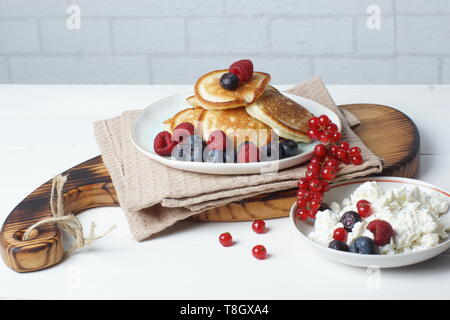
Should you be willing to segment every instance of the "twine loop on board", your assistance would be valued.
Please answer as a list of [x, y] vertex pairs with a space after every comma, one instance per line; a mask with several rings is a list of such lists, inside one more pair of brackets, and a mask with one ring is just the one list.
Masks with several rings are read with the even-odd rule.
[[74, 243], [70, 249], [64, 252], [63, 260], [74, 253], [77, 249], [91, 245], [94, 241], [103, 237], [116, 227], [116, 225], [114, 225], [101, 235], [97, 236], [95, 235], [94, 230], [96, 226], [94, 222], [91, 223], [89, 233], [87, 237], [84, 237], [83, 227], [78, 218], [74, 215], [69, 213], [67, 215], [64, 211], [63, 196], [63, 187], [67, 180], [67, 176], [60, 175], [53, 177], [50, 199], [50, 205], [52, 217], [39, 221], [28, 228], [23, 235], [22, 240], [28, 240], [32, 231], [42, 225], [50, 223], [56, 223], [61, 230], [63, 232], [70, 235], [74, 238]]

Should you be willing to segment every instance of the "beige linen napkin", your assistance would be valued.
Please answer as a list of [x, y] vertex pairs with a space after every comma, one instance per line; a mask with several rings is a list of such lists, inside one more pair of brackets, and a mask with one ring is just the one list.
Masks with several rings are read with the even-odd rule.
[[[126, 111], [119, 117], [94, 123], [94, 130], [103, 160], [111, 175], [121, 205], [127, 217], [132, 234], [136, 240], [141, 241], [173, 224], [177, 221], [212, 208], [261, 194], [294, 188], [298, 180], [305, 172], [305, 165], [283, 170], [276, 173], [226, 176], [195, 173], [183, 171], [164, 166], [146, 157], [135, 148], [129, 135], [134, 121], [141, 111]], [[336, 112], [340, 116], [343, 127], [342, 131], [344, 139], [352, 145], [360, 146], [365, 162], [360, 166], [349, 165], [341, 170], [336, 180], [348, 179], [380, 172], [382, 168], [381, 160], [368, 149], [351, 129], [350, 125], [358, 124], [358, 120], [350, 113], [338, 108], [333, 101], [320, 78], [316, 77], [295, 87], [287, 92], [314, 100]]]

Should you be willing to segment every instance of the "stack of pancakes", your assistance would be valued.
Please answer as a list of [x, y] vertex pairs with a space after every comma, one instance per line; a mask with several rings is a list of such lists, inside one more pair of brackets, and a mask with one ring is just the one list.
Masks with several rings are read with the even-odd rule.
[[275, 132], [278, 136], [300, 142], [310, 142], [311, 140], [308, 136], [308, 121], [313, 115], [301, 105], [285, 96], [269, 84], [270, 74], [255, 71], [251, 80], [242, 84], [235, 90], [226, 90], [220, 86], [220, 77], [229, 70], [218, 70], [206, 74], [199, 78], [195, 86], [195, 95], [186, 99], [192, 107], [179, 112], [164, 122], [171, 133], [177, 125], [183, 122], [190, 122], [200, 130], [206, 141], [210, 133], [216, 130], [222, 130], [234, 143], [235, 147], [246, 140], [258, 146], [263, 146], [271, 141]]

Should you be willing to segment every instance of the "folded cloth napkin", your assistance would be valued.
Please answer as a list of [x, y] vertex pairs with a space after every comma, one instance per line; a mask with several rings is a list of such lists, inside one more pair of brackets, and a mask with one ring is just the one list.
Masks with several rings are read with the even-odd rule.
[[[209, 209], [265, 193], [296, 188], [297, 180], [305, 173], [306, 164], [272, 173], [245, 175], [210, 175], [183, 171], [167, 167], [146, 157], [135, 148], [129, 135], [134, 121], [142, 110], [126, 111], [120, 116], [112, 119], [94, 122], [94, 130], [103, 160], [111, 175], [121, 206], [125, 212], [133, 235], [137, 241], [141, 241], [181, 220]], [[316, 77], [295, 87], [287, 92], [314, 100], [334, 111], [341, 118], [343, 139], [361, 148], [364, 162], [361, 166], [348, 165], [344, 167], [336, 178], [336, 181], [374, 174], [382, 170], [382, 161], [369, 150], [351, 129], [351, 125], [357, 124], [358, 120], [350, 113], [336, 106], [320, 78]]]

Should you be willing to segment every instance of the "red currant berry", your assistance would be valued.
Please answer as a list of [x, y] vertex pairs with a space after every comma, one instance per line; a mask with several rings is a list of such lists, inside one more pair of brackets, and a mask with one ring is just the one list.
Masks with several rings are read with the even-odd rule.
[[338, 168], [339, 165], [339, 161], [338, 161], [334, 159], [330, 158], [325, 161], [324, 166], [326, 166]]
[[329, 183], [327, 181], [321, 180], [322, 188], [322, 192], [327, 192], [329, 189]]
[[351, 148], [350, 147], [349, 154], [350, 156], [354, 156], [362, 154], [361, 153], [361, 149], [359, 147], [355, 146]]
[[331, 138], [331, 141], [336, 143], [337, 142], [341, 140], [342, 136], [340, 132], [334, 132]]
[[[323, 193], [321, 192], [314, 192], [310, 194], [312, 195], [311, 196], [312, 200], [316, 200], [321, 201], [323, 197]], [[320, 181], [321, 183], [322, 185], [322, 181]]]
[[331, 140], [333, 136], [333, 132], [332, 132], [328, 130], [326, 131], [319, 136], [319, 141], [323, 142], [324, 143], [329, 143]]
[[333, 132], [337, 132], [338, 130], [338, 128], [336, 124], [332, 123], [331, 123], [325, 127], [325, 130], [329, 130]]
[[362, 199], [358, 201], [356, 205], [358, 207], [360, 205], [370, 205], [370, 202], [368, 200]]
[[347, 152], [350, 148], [350, 146], [348, 142], [342, 141], [339, 146], [340, 148], [346, 150]]
[[320, 159], [317, 157], [312, 157], [310, 160], [309, 164], [316, 164], [320, 166], [322, 163], [321, 159]]
[[252, 224], [252, 228], [255, 233], [261, 234], [265, 232], [265, 222], [262, 220], [254, 220]]
[[326, 145], [322, 144], [319, 144], [315, 146], [314, 150], [314, 154], [319, 158], [323, 158], [327, 155], [328, 151], [328, 149]]
[[361, 217], [365, 218], [369, 217], [372, 213], [372, 209], [369, 202], [366, 200], [361, 200], [356, 203], [357, 210], [358, 212]]
[[319, 209], [321, 204], [321, 201], [315, 200], [311, 200], [309, 204], [309, 207], [312, 209]]
[[350, 160], [353, 165], [359, 165], [363, 163], [363, 159], [361, 155], [354, 155], [356, 156], [351, 156]]
[[324, 167], [321, 172], [322, 178], [329, 181], [333, 180], [336, 176], [337, 174], [337, 170], [333, 167]]
[[227, 247], [232, 245], [233, 243], [232, 237], [230, 233], [228, 232], [224, 233], [222, 233], [219, 237], [219, 241], [223, 246]]
[[346, 150], [340, 148], [336, 153], [336, 155], [337, 159], [341, 161], [346, 164], [349, 164], [350, 162], [350, 158]]
[[309, 128], [314, 129], [318, 129], [319, 127], [319, 118], [314, 116], [315, 117], [311, 117], [308, 122]]
[[308, 199], [298, 198], [296, 202], [297, 204], [297, 208], [307, 208], [309, 201], [307, 200]]
[[309, 190], [312, 192], [320, 192], [322, 187], [321, 183], [319, 179], [313, 179], [309, 181]]
[[260, 260], [262, 260], [266, 258], [267, 254], [266, 248], [262, 245], [257, 245], [252, 248], [252, 253], [254, 257]]
[[309, 190], [309, 184], [308, 180], [307, 180], [304, 178], [300, 178], [298, 182], [298, 188], [302, 190]]
[[317, 179], [319, 176], [319, 171], [317, 170], [307, 170], [305, 174], [305, 178], [308, 180]]
[[297, 198], [299, 199], [303, 199], [307, 200], [311, 199], [311, 193], [309, 191], [303, 190], [298, 190], [297, 193]]
[[326, 115], [321, 115], [320, 117], [319, 115], [318, 122], [319, 124], [324, 127], [330, 124], [331, 122], [328, 116]]
[[335, 156], [337, 152], [340, 148], [340, 147], [336, 145], [332, 145], [334, 146], [331, 146], [330, 150], [330, 154], [334, 156]]
[[306, 220], [308, 218], [309, 214], [309, 210], [308, 210], [304, 208], [297, 208], [296, 213], [296, 217], [300, 220]]
[[309, 209], [308, 215], [310, 218], [315, 219], [316, 217], [316, 215], [318, 211], [318, 209], [311, 209], [310, 211]]
[[348, 232], [343, 228], [338, 228], [334, 231], [333, 235], [333, 239], [338, 240], [336, 241], [346, 242], [347, 238], [347, 236]]
[[320, 134], [320, 132], [316, 129], [309, 129], [308, 132], [308, 136], [313, 140], [317, 140]]
[[315, 163], [309, 163], [307, 166], [307, 170], [320, 170], [321, 166], [319, 164]]

